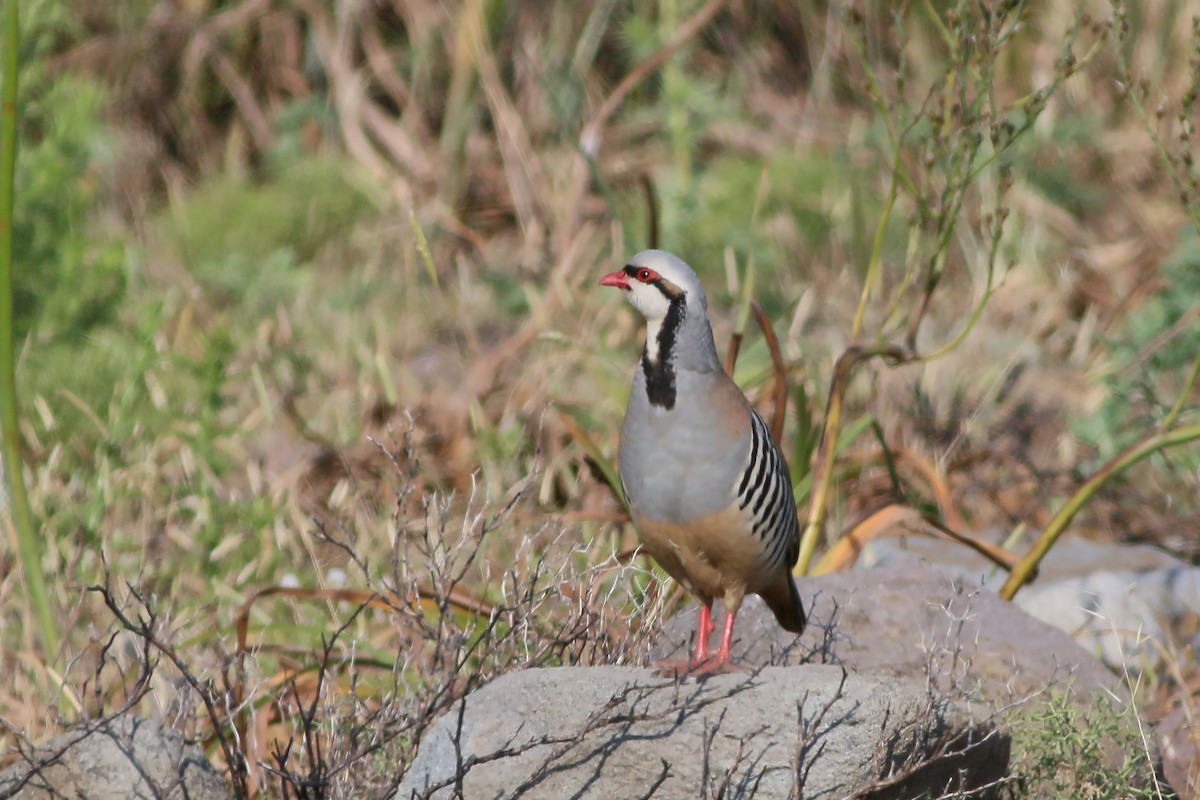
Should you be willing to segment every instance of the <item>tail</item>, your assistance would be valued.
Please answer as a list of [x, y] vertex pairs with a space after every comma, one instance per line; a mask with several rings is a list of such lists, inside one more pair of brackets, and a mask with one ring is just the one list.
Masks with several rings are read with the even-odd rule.
[[799, 593], [790, 571], [783, 571], [780, 580], [776, 581], [769, 589], [761, 593], [762, 597], [782, 628], [792, 633], [798, 634], [802, 633], [806, 625], [806, 617]]

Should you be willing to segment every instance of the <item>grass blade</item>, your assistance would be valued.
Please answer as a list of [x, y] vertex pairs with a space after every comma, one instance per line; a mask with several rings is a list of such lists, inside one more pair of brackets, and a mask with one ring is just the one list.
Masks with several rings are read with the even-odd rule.
[[1011, 600], [1022, 586], [1032, 578], [1040, 562], [1077, 514], [1105, 484], [1141, 460], [1163, 449], [1188, 442], [1200, 440], [1200, 423], [1156, 434], [1134, 445], [1113, 457], [1082, 484], [1046, 527], [1028, 552], [1012, 570], [999, 593], [1001, 597]]
[[604, 479], [627, 514], [629, 509], [623, 490], [616, 463], [605, 455], [593, 438], [589, 435], [574, 414], [562, 408], [560, 418], [569, 433], [584, 450], [587, 455], [595, 464], [600, 471]]
[[43, 655], [52, 663], [56, 658], [59, 645], [58, 635], [42, 571], [40, 546], [26, 492], [22, 468], [15, 373], [15, 335], [13, 313], [13, 223], [15, 176], [19, 32], [18, 1], [9, 0], [5, 6], [2, 106], [0, 110], [0, 430], [3, 440], [3, 464], [8, 486], [11, 519], [16, 531], [26, 583], [38, 626]]

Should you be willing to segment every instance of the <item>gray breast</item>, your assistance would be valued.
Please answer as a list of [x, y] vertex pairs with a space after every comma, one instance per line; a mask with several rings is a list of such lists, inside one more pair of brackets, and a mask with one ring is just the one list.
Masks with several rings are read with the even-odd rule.
[[644, 377], [639, 369], [635, 376], [622, 431], [618, 457], [621, 480], [634, 513], [645, 518], [675, 522], [681, 522], [724, 510], [735, 500], [737, 485], [748, 462], [751, 441], [749, 436], [731, 437], [728, 432], [728, 421], [720, 418], [721, 409], [707, 399], [711, 397], [713, 381], [723, 378], [715, 373], [680, 370], [677, 374], [677, 401], [671, 410], [651, 405], [646, 396]]

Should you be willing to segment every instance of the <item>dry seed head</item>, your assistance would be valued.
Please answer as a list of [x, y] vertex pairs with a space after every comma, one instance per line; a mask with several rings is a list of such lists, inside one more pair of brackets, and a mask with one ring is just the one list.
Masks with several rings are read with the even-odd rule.
[[[1012, 167], [1010, 163], [1002, 162], [999, 167], [1000, 178], [999, 191], [1003, 193], [1010, 189], [1014, 181]], [[1007, 214], [1006, 209], [1003, 213]]]

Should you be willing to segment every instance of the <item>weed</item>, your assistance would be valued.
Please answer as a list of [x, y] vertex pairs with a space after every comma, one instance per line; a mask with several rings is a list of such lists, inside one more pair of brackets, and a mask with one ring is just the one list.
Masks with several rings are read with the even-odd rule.
[[1032, 796], [1052, 796], [1058, 794], [1062, 787], [1071, 787], [1076, 796], [1087, 798], [1157, 798], [1161, 796], [1154, 788], [1140, 785], [1138, 777], [1146, 774], [1145, 754], [1134, 717], [1136, 712], [1130, 704], [1116, 711], [1110, 698], [1095, 696], [1090, 706], [1083, 707], [1068, 691], [1050, 693], [1044, 704], [1016, 711], [1009, 723], [1014, 745], [1014, 771], [1019, 777], [1023, 791]]

